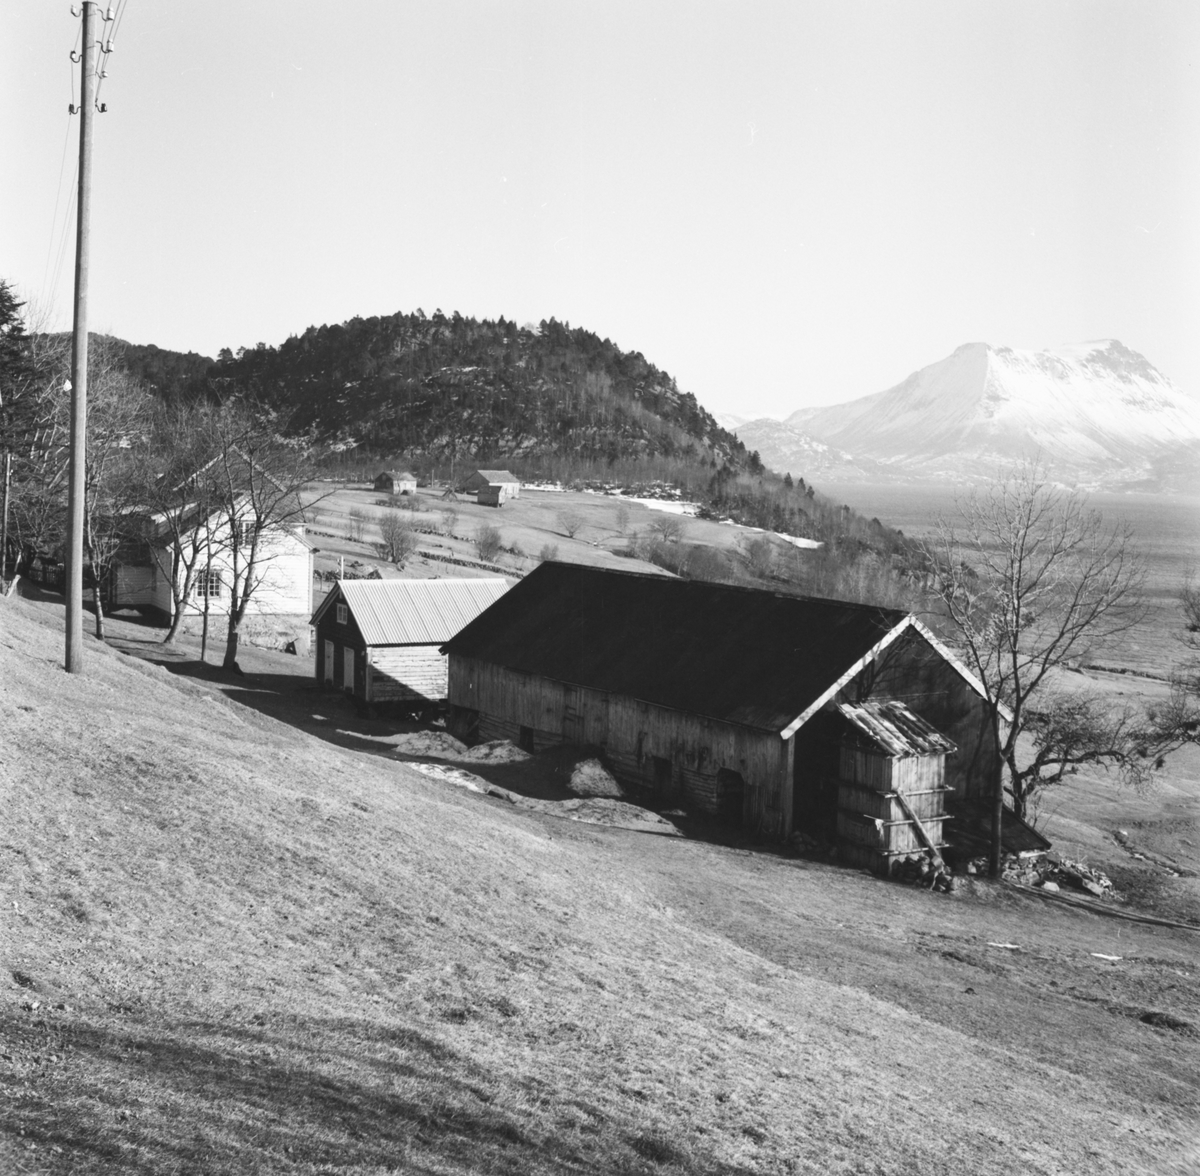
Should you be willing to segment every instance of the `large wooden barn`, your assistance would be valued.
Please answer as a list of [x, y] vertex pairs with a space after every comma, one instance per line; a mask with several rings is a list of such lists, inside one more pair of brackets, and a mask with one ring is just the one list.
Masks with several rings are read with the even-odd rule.
[[724, 815], [765, 836], [786, 836], [797, 826], [832, 831], [836, 824], [842, 751], [849, 727], [837, 704], [895, 699], [956, 750], [945, 756], [944, 786], [966, 797], [990, 795], [1001, 769], [978, 681], [915, 617], [897, 611], [747, 588], [546, 562], [447, 643], [452, 728], [461, 736], [510, 739], [530, 751], [564, 743], [598, 746], [618, 779], [712, 815]]
[[446, 698], [447, 664], [440, 647], [505, 593], [508, 582], [499, 578], [415, 580], [339, 580], [310, 618], [316, 632], [315, 675], [318, 684], [345, 690], [365, 704], [433, 702]]

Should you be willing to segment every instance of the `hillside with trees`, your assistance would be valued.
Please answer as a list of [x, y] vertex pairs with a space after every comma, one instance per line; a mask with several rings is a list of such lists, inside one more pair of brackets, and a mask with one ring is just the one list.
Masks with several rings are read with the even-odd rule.
[[363, 455], [421, 454], [436, 457], [484, 458], [562, 454], [612, 463], [634, 457], [677, 457], [690, 462], [746, 464], [745, 448], [664, 371], [637, 352], [626, 352], [591, 332], [549, 319], [535, 328], [500, 319], [493, 321], [417, 311], [311, 328], [275, 347], [222, 352], [209, 375], [220, 393], [236, 392], [292, 412], [293, 428], [312, 432], [331, 446]]
[[[116, 550], [132, 497], [147, 492], [134, 473], [160, 470], [162, 437], [189, 432], [178, 423], [206, 409], [239, 405], [305, 451], [317, 468], [341, 478], [370, 479], [381, 466], [404, 464], [426, 480], [448, 481], [474, 464], [504, 464], [525, 481], [548, 480], [582, 489], [619, 489], [698, 502], [703, 516], [822, 543], [799, 567], [769, 535], [748, 544], [744, 567], [724, 567], [674, 543], [657, 543], [648, 556], [674, 572], [706, 578], [748, 577], [803, 592], [909, 607], [917, 598], [921, 576], [912, 545], [894, 530], [823, 497], [800, 476], [774, 474], [657, 365], [585, 330], [550, 320], [537, 327], [418, 312], [310, 328], [277, 347], [259, 346], [210, 359], [93, 334], [90, 340], [92, 379], [90, 421], [96, 544], [88, 544], [93, 567], [107, 563], [100, 550]], [[65, 516], [68, 335], [21, 333], [20, 303], [9, 297], [12, 341], [1, 448], [12, 456], [6, 548], [9, 568], [60, 549]]]

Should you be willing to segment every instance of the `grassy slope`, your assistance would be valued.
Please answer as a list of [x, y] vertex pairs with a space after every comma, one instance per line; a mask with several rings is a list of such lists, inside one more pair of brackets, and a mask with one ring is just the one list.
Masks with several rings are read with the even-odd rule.
[[[1, 1169], [6, 1171], [583, 1172], [630, 1171], [1088, 1173], [1195, 1171], [1200, 1038], [1145, 1025], [1129, 1014], [1147, 1006], [1200, 1022], [1196, 936], [1111, 922], [988, 888], [948, 900], [825, 866], [557, 821], [439, 786], [395, 763], [338, 748], [229, 702], [219, 692], [92, 645], [85, 678], [61, 673], [60, 613], [0, 600], [0, 765], [6, 826], [0, 842]], [[1115, 967], [1091, 956], [1094, 950], [1127, 957]]]
[[[660, 572], [654, 565], [615, 553], [627, 550], [631, 534], [645, 534], [664, 513], [618, 497], [571, 491], [547, 492], [527, 489], [500, 509], [477, 505], [472, 496], [462, 495], [454, 504], [443, 501], [440, 490], [422, 488], [417, 496], [420, 509], [414, 514], [402, 513], [417, 526], [444, 531], [443, 511], [451, 506], [457, 514], [452, 535], [418, 535], [420, 547], [458, 557], [477, 558], [473, 538], [483, 525], [499, 529], [504, 547], [519, 547], [524, 557], [502, 554], [500, 565], [526, 573], [536, 567], [541, 548], [552, 545], [561, 561], [627, 570]], [[336, 569], [338, 555], [379, 566], [385, 574], [397, 574], [378, 558], [378, 518], [389, 508], [378, 505], [383, 496], [365, 485], [313, 484], [309, 493], [321, 496], [311, 511], [310, 538], [319, 549], [316, 563], [319, 570]], [[683, 518], [683, 541], [734, 555], [744, 541], [760, 533], [747, 528], [691, 518]], [[407, 562], [402, 572], [406, 578], [472, 574], [457, 567], [414, 557]], [[362, 542], [349, 539], [350, 513], [354, 509], [368, 516]], [[566, 534], [560, 517], [566, 512], [579, 515], [583, 524], [573, 539]], [[810, 554], [778, 543], [781, 558], [803, 562]], [[623, 532], [617, 516], [623, 506], [628, 516]]]

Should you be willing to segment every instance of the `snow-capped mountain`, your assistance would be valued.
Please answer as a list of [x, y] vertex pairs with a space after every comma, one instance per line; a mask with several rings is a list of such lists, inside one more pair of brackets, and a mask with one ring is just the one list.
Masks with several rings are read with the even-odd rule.
[[[737, 430], [740, 439], [774, 469], [800, 468], [805, 455], [812, 473], [853, 475], [849, 466], [862, 467], [862, 476], [986, 478], [999, 466], [1038, 452], [1059, 480], [1113, 488], [1194, 489], [1200, 486], [1200, 398], [1184, 393], [1139, 354], [1111, 339], [1034, 352], [974, 343], [962, 345], [950, 356], [915, 373], [891, 389], [844, 404], [794, 412], [774, 439], [768, 421], [753, 422]], [[837, 456], [839, 469], [813, 468], [814, 443], [825, 443]]]

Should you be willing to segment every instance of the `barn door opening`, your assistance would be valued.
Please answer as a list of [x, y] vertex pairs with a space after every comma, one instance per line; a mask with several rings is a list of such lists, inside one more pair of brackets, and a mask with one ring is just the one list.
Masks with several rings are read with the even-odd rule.
[[721, 820], [737, 825], [742, 824], [745, 793], [745, 781], [740, 773], [726, 768], [718, 769], [716, 780], [718, 796], [718, 814]]
[[666, 798], [673, 795], [673, 766], [670, 759], [658, 756], [652, 756], [654, 787], [655, 794], [660, 797]]

